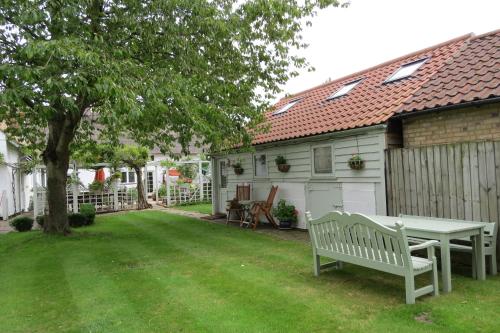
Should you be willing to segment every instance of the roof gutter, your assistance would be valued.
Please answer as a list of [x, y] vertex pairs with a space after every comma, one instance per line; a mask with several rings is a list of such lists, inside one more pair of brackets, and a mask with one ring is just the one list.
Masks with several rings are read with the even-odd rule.
[[448, 105], [417, 111], [410, 111], [402, 113], [396, 114], [391, 118], [396, 119], [408, 118], [413, 116], [417, 116], [434, 112], [437, 112], [457, 109], [466, 107], [479, 106], [486, 104], [494, 103], [496, 102], [500, 102], [500, 95], [492, 98], [479, 100], [475, 100], [458, 104]]

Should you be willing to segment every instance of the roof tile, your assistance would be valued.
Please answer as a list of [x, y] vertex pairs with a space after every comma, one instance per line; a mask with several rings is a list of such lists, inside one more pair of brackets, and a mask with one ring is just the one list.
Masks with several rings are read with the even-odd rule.
[[[256, 135], [253, 143], [258, 144], [309, 136], [336, 131], [379, 124], [384, 122], [398, 111], [407, 99], [427, 82], [454, 54], [458, 52], [471, 35], [466, 35], [447, 42], [407, 55], [340, 79], [319, 86], [282, 99], [270, 110], [266, 112], [265, 118], [270, 127], [269, 132]], [[430, 58], [411, 76], [394, 82], [384, 83], [386, 79], [404, 64], [424, 58]], [[330, 95], [348, 83], [360, 78], [364, 79], [348, 93], [338, 98], [327, 100]], [[303, 99], [287, 111], [276, 116], [272, 113], [298, 97]]]

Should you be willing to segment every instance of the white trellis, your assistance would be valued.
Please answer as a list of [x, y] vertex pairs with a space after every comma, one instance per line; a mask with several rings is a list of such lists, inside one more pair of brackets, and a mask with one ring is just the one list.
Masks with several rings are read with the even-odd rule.
[[[85, 168], [80, 168], [73, 163], [71, 173], [72, 175], [71, 180], [67, 185], [67, 208], [68, 212], [79, 212], [81, 204], [90, 204], [94, 206], [97, 212], [107, 212], [134, 209], [137, 209], [137, 193], [135, 188], [129, 188], [124, 186], [120, 186], [119, 180], [112, 181], [101, 190], [94, 190], [74, 180], [79, 180], [78, 175], [78, 170], [85, 170]], [[45, 166], [36, 166], [33, 172], [33, 192], [34, 216], [46, 214], [48, 210], [47, 197], [47, 189], [45, 185]], [[100, 164], [95, 166], [106, 168], [110, 165], [104, 164]]]
[[[170, 167], [163, 165], [165, 161], [154, 161], [147, 163], [146, 170], [154, 169], [153, 176], [153, 191], [156, 202], [168, 206], [190, 203], [212, 201], [212, 185], [211, 176], [203, 173], [203, 164], [208, 164], [207, 173], [211, 171], [210, 161], [197, 159], [172, 162], [173, 167], [186, 164], [197, 165], [197, 174], [196, 181], [191, 183], [183, 183], [178, 181], [169, 175], [169, 171]], [[164, 190], [160, 193], [162, 186]]]

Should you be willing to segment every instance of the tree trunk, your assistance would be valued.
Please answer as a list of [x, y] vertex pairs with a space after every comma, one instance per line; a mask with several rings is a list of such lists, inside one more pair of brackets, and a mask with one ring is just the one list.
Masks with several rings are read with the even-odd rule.
[[47, 169], [47, 187], [48, 217], [44, 223], [44, 231], [47, 233], [67, 235], [71, 231], [69, 225], [67, 215], [67, 195], [66, 190], [70, 153], [69, 146], [74, 137], [74, 134], [80, 118], [73, 118], [59, 114], [49, 121], [49, 126], [47, 145], [42, 155]]
[[138, 202], [137, 209], [140, 210], [150, 208], [152, 208], [152, 205], [148, 203], [146, 198], [145, 195], [144, 188], [142, 180], [142, 171], [140, 167], [134, 167], [135, 172], [136, 174], [137, 182]]
[[44, 231], [48, 233], [61, 234], [65, 235], [70, 233], [70, 229], [67, 216], [67, 193], [66, 189], [67, 179], [67, 173], [69, 162], [69, 153], [67, 157], [62, 157], [66, 162], [59, 160], [55, 162], [48, 159], [46, 163], [47, 173], [47, 198], [49, 210], [47, 220], [44, 224]]

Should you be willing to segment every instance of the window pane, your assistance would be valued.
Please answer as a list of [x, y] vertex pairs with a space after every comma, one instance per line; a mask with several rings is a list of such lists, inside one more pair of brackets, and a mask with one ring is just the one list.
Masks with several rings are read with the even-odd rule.
[[314, 173], [319, 174], [331, 174], [333, 170], [332, 169], [332, 150], [330, 146], [326, 147], [319, 147], [313, 149], [314, 161]]
[[227, 188], [227, 169], [225, 161], [220, 161], [219, 165], [220, 179], [220, 188]]
[[267, 166], [266, 155], [262, 154], [263, 155], [255, 155], [254, 158], [254, 162], [255, 176], [267, 176]]
[[121, 182], [123, 183], [127, 183], [127, 172], [121, 172]]
[[131, 171], [129, 173], [129, 181], [130, 183], [134, 183], [135, 181], [135, 172]]

